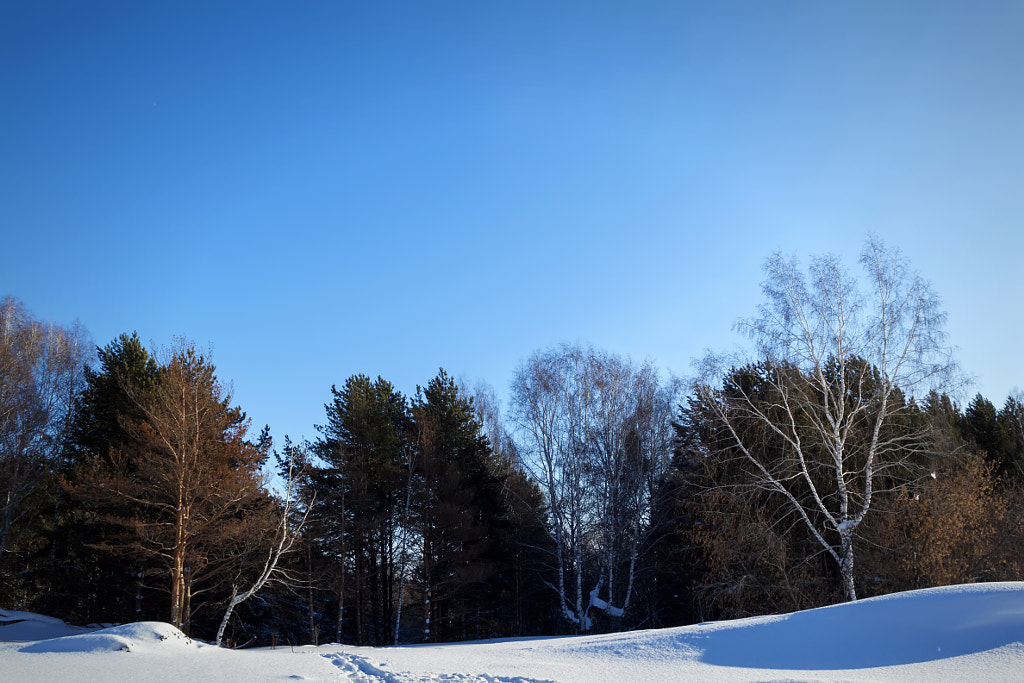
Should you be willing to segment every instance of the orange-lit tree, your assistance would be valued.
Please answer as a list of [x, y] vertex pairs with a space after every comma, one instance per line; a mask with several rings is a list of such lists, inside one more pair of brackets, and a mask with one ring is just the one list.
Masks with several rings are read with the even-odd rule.
[[144, 418], [125, 427], [132, 437], [129, 444], [112, 452], [106, 460], [97, 456], [84, 459], [69, 490], [100, 518], [121, 528], [123, 533], [105, 545], [123, 555], [143, 557], [162, 569], [169, 598], [169, 622], [188, 632], [193, 597], [212, 588], [249, 552], [260, 552], [251, 542], [276, 521], [261, 469], [267, 453], [245, 440], [248, 422], [239, 408], [230, 406], [231, 396], [216, 377], [214, 365], [189, 342], [181, 342], [173, 350], [168, 361], [160, 368], [158, 385], [143, 392], [131, 386], [124, 387]]

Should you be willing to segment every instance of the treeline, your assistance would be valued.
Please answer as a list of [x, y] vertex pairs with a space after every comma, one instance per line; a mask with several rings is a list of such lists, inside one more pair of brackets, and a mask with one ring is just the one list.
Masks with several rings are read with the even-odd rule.
[[76, 623], [167, 620], [199, 638], [214, 638], [229, 606], [225, 637], [236, 644], [344, 642], [367, 645], [623, 630], [795, 610], [894, 591], [963, 582], [1020, 579], [1024, 534], [1024, 400], [1013, 395], [998, 407], [979, 394], [962, 409], [950, 396], [958, 381], [934, 293], [896, 252], [869, 241], [861, 260], [867, 277], [858, 282], [835, 258], [815, 259], [806, 273], [779, 255], [767, 261], [764, 303], [756, 316], [739, 324], [757, 350], [752, 358], [705, 358], [693, 382], [666, 379], [651, 365], [577, 344], [537, 351], [512, 378], [509, 410], [503, 415], [491, 389], [460, 386], [443, 370], [408, 398], [384, 379], [355, 375], [332, 389], [315, 442], [273, 444], [268, 428], [257, 435], [216, 374], [211, 357], [183, 339], [158, 353], [127, 333], [95, 351], [81, 330], [41, 323], [10, 297], [0, 307], [0, 606], [55, 615]]

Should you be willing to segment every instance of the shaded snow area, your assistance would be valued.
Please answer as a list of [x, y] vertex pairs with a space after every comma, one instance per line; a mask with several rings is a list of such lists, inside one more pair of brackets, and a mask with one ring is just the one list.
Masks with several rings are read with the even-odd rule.
[[503, 683], [696, 680], [707, 681], [1015, 681], [1024, 679], [1024, 582], [968, 585], [915, 591], [797, 613], [675, 628], [593, 636], [517, 639], [446, 645], [420, 645], [373, 649], [336, 645], [232, 651], [193, 641], [168, 624], [148, 622], [92, 630], [69, 626], [58, 620], [25, 613], [0, 611], [0, 679], [15, 681], [247, 681], [474, 682]]

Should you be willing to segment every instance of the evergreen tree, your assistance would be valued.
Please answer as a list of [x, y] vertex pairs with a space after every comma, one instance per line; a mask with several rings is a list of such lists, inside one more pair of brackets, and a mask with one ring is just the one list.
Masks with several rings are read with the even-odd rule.
[[993, 403], [979, 393], [971, 401], [958, 422], [964, 438], [985, 454], [986, 461], [992, 465], [996, 474], [1004, 480], [1019, 479], [1024, 475], [1024, 405], [1018, 397], [1008, 396], [1001, 411], [997, 410]]
[[548, 512], [541, 489], [523, 470], [518, 448], [502, 417], [499, 401], [493, 389], [484, 382], [478, 382], [471, 393], [466, 386], [460, 385], [460, 392], [467, 397], [471, 396], [474, 412], [491, 449], [490, 468], [501, 484], [501, 513], [490, 530], [491, 546], [501, 556], [496, 559], [497, 571], [491, 582], [494, 588], [494, 597], [489, 616], [493, 634], [501, 636], [517, 636], [557, 633], [558, 611], [549, 599], [549, 586], [555, 583], [552, 559], [557, 554], [547, 528]]
[[332, 387], [333, 401], [325, 406], [328, 420], [326, 425], [318, 428], [323, 435], [314, 449], [327, 466], [316, 475], [324, 506], [313, 525], [322, 532], [321, 541], [337, 560], [336, 577], [339, 615], [337, 625], [337, 638], [350, 636], [358, 644], [384, 645], [393, 642], [401, 566], [401, 528], [406, 490], [409, 485], [406, 446], [409, 418], [406, 399], [381, 377], [372, 382], [365, 374], [349, 377], [341, 390]]
[[1024, 395], [1019, 395], [1007, 397], [1002, 409], [997, 416], [997, 425], [1000, 436], [1002, 461], [1008, 474], [1018, 481], [1024, 478], [1024, 399]]
[[[166, 611], [163, 596], [150, 585], [157, 568], [139, 558], [134, 563], [102, 550], [121, 534], [120, 527], [102, 522], [94, 511], [73, 499], [66, 499], [53, 539], [55, 548], [48, 591], [42, 606], [43, 612], [81, 623], [109, 621], [120, 622], [162, 618]], [[133, 441], [128, 426], [144, 421], [144, 413], [129, 394], [129, 389], [141, 395], [152, 393], [161, 376], [156, 361], [143, 346], [136, 332], [120, 335], [105, 347], [97, 349], [98, 369], [86, 367], [84, 388], [75, 401], [74, 416], [63, 471], [66, 483], [75, 485], [75, 469], [94, 457], [110, 466], [115, 453], [128, 452]], [[122, 503], [119, 516], [130, 516], [133, 505]], [[135, 471], [137, 463], [127, 462], [128, 470]]]
[[963, 414], [963, 429], [965, 437], [974, 443], [978, 449], [985, 452], [987, 461], [993, 464], [999, 472], [1004, 471], [1007, 464], [1004, 460], [999, 425], [997, 421], [998, 413], [992, 402], [985, 398], [979, 393], [970, 402]]
[[454, 381], [443, 370], [423, 389], [419, 389], [412, 409], [417, 431], [417, 470], [423, 482], [416, 505], [417, 523], [422, 545], [422, 563], [419, 569], [418, 583], [424, 614], [424, 639], [434, 642], [483, 636], [483, 621], [491, 586], [487, 583], [498, 573], [490, 536], [491, 527], [502, 517], [500, 483], [490, 470], [491, 450], [473, 410], [472, 400], [461, 395]]
[[156, 362], [140, 341], [137, 332], [122, 334], [105, 347], [97, 349], [98, 369], [85, 368], [85, 387], [77, 399], [70, 448], [71, 461], [80, 460], [92, 454], [109, 461], [112, 452], [124, 446], [130, 439], [126, 425], [142, 421], [145, 415], [137, 400], [130, 395], [129, 390], [136, 395], [149, 395], [159, 382], [159, 369]]
[[541, 490], [523, 471], [513, 464], [506, 464], [499, 456], [492, 460], [496, 475], [501, 485], [500, 510], [490, 529], [491, 549], [497, 570], [490, 582], [490, 608], [484, 616], [488, 621], [480, 627], [488, 629], [480, 634], [492, 637], [554, 634], [558, 632], [559, 612], [549, 598], [550, 587], [553, 583], [555, 572], [551, 559], [555, 554], [554, 544], [546, 525], [547, 511]]
[[118, 527], [119, 535], [104, 544], [122, 559], [158, 567], [163, 589], [169, 597], [169, 623], [188, 632], [194, 611], [210, 603], [210, 595], [231, 590], [222, 583], [234, 579], [238, 566], [246, 566], [249, 554], [264, 555], [270, 530], [276, 526], [275, 507], [264, 486], [261, 467], [269, 454], [244, 439], [249, 425], [242, 410], [231, 406], [231, 397], [216, 377], [213, 362], [182, 340], [159, 371], [159, 380], [152, 388], [125, 385], [126, 394], [144, 417], [140, 422], [121, 421], [131, 439], [125, 447], [112, 449], [106, 458], [100, 453], [89, 454], [78, 466], [68, 488], [74, 497], [101, 522]]

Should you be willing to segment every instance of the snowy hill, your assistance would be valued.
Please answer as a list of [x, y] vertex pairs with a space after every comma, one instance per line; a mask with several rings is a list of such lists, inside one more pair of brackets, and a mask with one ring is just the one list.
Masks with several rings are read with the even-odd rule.
[[335, 645], [232, 651], [194, 642], [167, 624], [146, 622], [90, 631], [37, 615], [0, 610], [0, 668], [6, 681], [280, 681], [291, 680], [388, 682], [415, 681], [561, 682], [703, 680], [853, 681], [1022, 680], [1024, 670], [1024, 583], [997, 583], [948, 587], [903, 593], [797, 613], [668, 629], [592, 636], [510, 640], [448, 645], [421, 645], [374, 649]]

